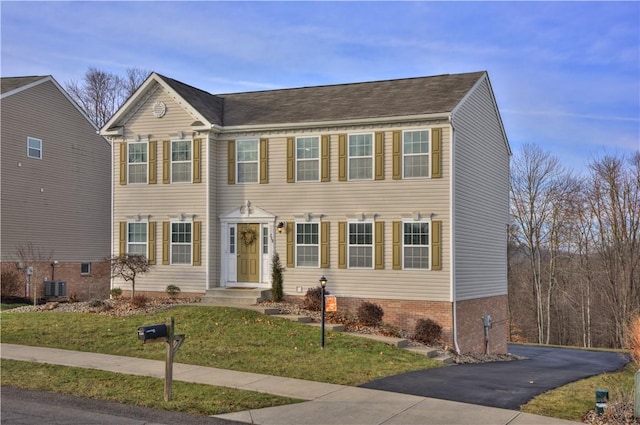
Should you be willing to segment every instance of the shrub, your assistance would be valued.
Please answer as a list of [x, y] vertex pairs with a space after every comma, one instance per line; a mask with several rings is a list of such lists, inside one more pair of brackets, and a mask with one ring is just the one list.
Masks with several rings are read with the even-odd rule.
[[[313, 288], [309, 288], [305, 296], [303, 303], [303, 308], [307, 310], [314, 311], [320, 311], [322, 308], [322, 287], [318, 286]], [[329, 295], [329, 291], [325, 291], [325, 295]]]
[[640, 367], [640, 314], [636, 314], [630, 321], [627, 332], [628, 344], [632, 358], [636, 365], [636, 366]]
[[123, 291], [122, 290], [120, 287], [113, 287], [109, 292], [111, 297], [115, 299], [117, 299], [120, 297], [121, 297]]
[[357, 310], [357, 315], [359, 322], [366, 326], [375, 326], [379, 325], [382, 320], [384, 313], [382, 307], [376, 304], [368, 302], [364, 302], [360, 304]]
[[147, 304], [148, 301], [146, 297], [142, 295], [138, 295], [131, 299], [131, 305], [136, 308], [144, 308]]
[[278, 253], [275, 253], [272, 259], [272, 281], [271, 296], [273, 301], [279, 302], [284, 299], [283, 284], [283, 276], [284, 268], [281, 263], [280, 258]]
[[93, 299], [88, 302], [88, 306], [93, 308], [102, 307], [104, 304], [103, 300]]
[[178, 296], [182, 290], [176, 285], [171, 284], [166, 287], [166, 291], [168, 295], [170, 298], [174, 298]]
[[442, 326], [430, 318], [426, 319], [420, 318], [417, 322], [415, 328], [414, 337], [416, 340], [428, 345], [436, 343], [441, 339], [442, 333]]
[[18, 273], [12, 270], [4, 270], [1, 274], [0, 296], [4, 299], [9, 297], [16, 296], [23, 290]]

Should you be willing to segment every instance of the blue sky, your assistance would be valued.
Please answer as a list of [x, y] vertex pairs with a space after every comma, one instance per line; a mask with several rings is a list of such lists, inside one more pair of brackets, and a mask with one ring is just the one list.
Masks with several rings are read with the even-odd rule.
[[524, 143], [534, 143], [556, 155], [568, 167], [583, 173], [588, 162], [606, 154], [627, 155], [640, 150], [640, 2], [177, 2], [0, 2], [1, 25], [1, 53], [0, 72], [2, 76], [51, 75], [62, 85], [71, 80], [80, 80], [89, 66], [123, 75], [126, 68], [134, 67], [155, 71], [212, 93], [224, 93], [423, 76], [488, 70], [512, 149], [517, 152]]

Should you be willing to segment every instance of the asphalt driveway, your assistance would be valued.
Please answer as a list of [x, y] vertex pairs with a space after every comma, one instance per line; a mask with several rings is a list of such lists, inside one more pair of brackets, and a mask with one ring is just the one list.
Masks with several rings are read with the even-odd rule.
[[575, 349], [517, 345], [508, 345], [509, 353], [527, 358], [515, 361], [458, 365], [417, 371], [376, 380], [365, 384], [360, 387], [495, 407], [517, 410], [535, 396], [568, 383], [606, 372], [618, 371], [630, 361], [629, 357], [620, 353], [588, 351]]

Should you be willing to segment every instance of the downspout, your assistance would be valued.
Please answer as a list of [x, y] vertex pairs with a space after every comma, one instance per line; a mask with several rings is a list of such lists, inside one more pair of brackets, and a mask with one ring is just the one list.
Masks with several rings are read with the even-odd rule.
[[205, 141], [205, 146], [200, 148], [206, 152], [206, 164], [204, 174], [201, 169], [201, 179], [203, 175], [205, 179], [205, 207], [206, 227], [204, 249], [206, 254], [205, 265], [205, 293], [210, 287], [210, 260], [211, 256], [209, 247], [211, 227], [210, 208], [210, 178], [211, 146], [211, 133], [207, 130]]
[[455, 260], [455, 245], [453, 240], [454, 228], [454, 214], [455, 192], [454, 188], [455, 184], [454, 161], [455, 135], [455, 130], [453, 120], [453, 112], [449, 117], [449, 121], [451, 130], [450, 157], [450, 162], [449, 166], [450, 174], [450, 215], [450, 236], [449, 240], [450, 246], [450, 275], [451, 285], [453, 330], [453, 340], [456, 353], [460, 354], [461, 352], [458, 342], [457, 321], [457, 313], [456, 280], [454, 258]]

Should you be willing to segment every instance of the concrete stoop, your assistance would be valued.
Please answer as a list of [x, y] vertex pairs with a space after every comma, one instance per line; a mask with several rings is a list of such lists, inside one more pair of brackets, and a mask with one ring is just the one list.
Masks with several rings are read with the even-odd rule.
[[270, 299], [271, 295], [271, 289], [253, 288], [247, 288], [239, 287], [235, 288], [229, 287], [224, 287], [222, 288], [215, 288], [207, 290], [200, 303], [221, 306], [244, 307]]

